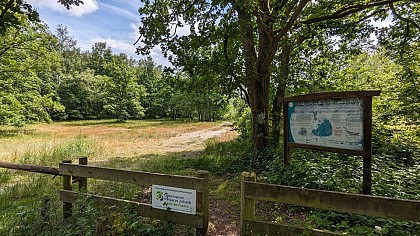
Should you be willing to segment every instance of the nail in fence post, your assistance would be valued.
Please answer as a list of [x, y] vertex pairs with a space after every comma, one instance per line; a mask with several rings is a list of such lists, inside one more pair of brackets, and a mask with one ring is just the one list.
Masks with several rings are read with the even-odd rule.
[[[71, 191], [73, 190], [72, 181], [72, 176], [70, 175], [64, 175], [62, 176], [63, 182], [63, 190], [67, 190]], [[64, 202], [63, 203], [63, 217], [66, 218], [70, 217], [72, 213], [72, 203]], [[65, 160], [61, 162], [64, 163], [72, 163], [72, 161], [70, 160]]]
[[[87, 192], [88, 187], [87, 184], [87, 178], [85, 177], [80, 177], [79, 186], [79, 191], [82, 192]], [[79, 165], [87, 165], [88, 163], [88, 158], [86, 157], [80, 157], [79, 160]]]
[[241, 177], [241, 200], [240, 225], [241, 235], [245, 235], [246, 230], [245, 229], [246, 225], [244, 225], [244, 219], [254, 219], [255, 215], [255, 201], [254, 199], [246, 198], [245, 195], [245, 189], [246, 185], [245, 181], [252, 182], [256, 182], [256, 177], [255, 173], [251, 172], [242, 172]]
[[209, 206], [209, 172], [207, 171], [199, 171], [198, 176], [199, 178], [203, 178], [203, 192], [198, 194], [197, 195], [198, 203], [199, 203], [197, 207], [201, 209], [202, 214], [203, 212], [203, 227], [201, 228], [196, 228], [196, 235], [205, 236], [208, 234], [208, 230], [209, 212], [208, 210]]

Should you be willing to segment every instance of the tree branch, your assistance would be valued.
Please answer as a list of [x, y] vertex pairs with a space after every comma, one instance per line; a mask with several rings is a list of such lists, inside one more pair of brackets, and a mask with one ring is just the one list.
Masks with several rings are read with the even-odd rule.
[[382, 1], [366, 4], [358, 4], [346, 7], [339, 10], [329, 15], [327, 15], [306, 20], [301, 23], [305, 24], [309, 24], [330, 20], [343, 18], [349, 15], [369, 8], [382, 5], [391, 4], [395, 2], [402, 1], [400, 0], [385, 0], [387, 1]]
[[[251, 107], [250, 103], [249, 96], [246, 89], [243, 86], [240, 81], [238, 77], [234, 72], [232, 68], [231, 70], [232, 67], [229, 66], [228, 68], [230, 69], [230, 74], [234, 80], [241, 93], [241, 96], [245, 101], [248, 105], [250, 107]], [[227, 50], [228, 46], [228, 37], [225, 37], [224, 41], [223, 42], [223, 48], [224, 56], [226, 61], [230, 66], [230, 59], [229, 59]], [[245, 98], [242, 97], [242, 94], [246, 95], [245, 96]]]
[[[241, 93], [241, 97], [244, 101], [245, 99], [245, 101], [250, 108], [251, 106], [250, 100], [247, 90], [243, 87], [244, 86], [240, 84], [238, 87]], [[243, 96], [242, 98], [242, 94], [246, 97], [244, 98]]]
[[392, 2], [391, 4], [390, 2], [389, 6], [393, 15], [397, 18], [404, 22], [413, 24], [417, 29], [420, 29], [420, 25], [418, 24], [413, 20], [412, 19], [406, 18], [397, 13], [395, 8]]
[[309, 1], [310, 0], [302, 0], [296, 8], [296, 9], [293, 14], [290, 18], [286, 25], [286, 26], [281, 29], [277, 30], [274, 32], [276, 36], [275, 37], [276, 42], [278, 40], [286, 34], [292, 27], [299, 16], [306, 5]]
[[406, 23], [405, 34], [403, 40], [400, 44], [401, 51], [400, 52], [400, 58], [402, 59], [404, 55], [405, 52], [404, 47], [407, 43], [409, 35], [410, 29], [410, 23], [408, 22], [404, 22]]

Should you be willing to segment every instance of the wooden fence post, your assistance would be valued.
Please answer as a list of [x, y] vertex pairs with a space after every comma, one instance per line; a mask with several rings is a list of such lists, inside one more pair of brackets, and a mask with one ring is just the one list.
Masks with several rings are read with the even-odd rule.
[[196, 235], [205, 236], [208, 234], [209, 210], [208, 212], [209, 204], [209, 172], [207, 171], [199, 171], [198, 176], [199, 178], [203, 178], [203, 188], [202, 193], [198, 194], [197, 198], [200, 204], [198, 204], [201, 209], [201, 211], [203, 215], [203, 227], [201, 228], [196, 228]]
[[48, 224], [49, 223], [50, 205], [50, 199], [48, 195], [44, 195], [43, 200], [42, 198], [41, 209], [41, 218], [43, 222], [44, 223]]
[[256, 177], [255, 173], [251, 172], [242, 172], [241, 177], [241, 198], [240, 227], [240, 233], [242, 236], [245, 235], [246, 229], [245, 231], [244, 219], [254, 219], [255, 215], [255, 200], [253, 199], [245, 198], [245, 181], [252, 182], [256, 182]]
[[371, 170], [372, 166], [372, 97], [363, 97], [363, 121], [364, 119], [363, 126], [363, 188], [362, 192], [367, 195], [371, 195], [372, 182], [371, 177], [372, 179], [372, 174]]
[[[73, 190], [72, 181], [72, 176], [70, 175], [63, 175], [62, 180], [63, 178], [63, 190], [67, 190], [71, 191]], [[72, 213], [72, 203], [67, 202], [63, 202], [63, 217], [66, 218], [70, 217]], [[65, 160], [61, 162], [64, 163], [72, 163], [72, 161], [70, 160]]]
[[[87, 178], [85, 177], [78, 177], [80, 178], [79, 181], [79, 191], [82, 192], [87, 192], [88, 187], [87, 184]], [[79, 160], [79, 165], [87, 165], [88, 163], [88, 158], [86, 157], [80, 157]]]

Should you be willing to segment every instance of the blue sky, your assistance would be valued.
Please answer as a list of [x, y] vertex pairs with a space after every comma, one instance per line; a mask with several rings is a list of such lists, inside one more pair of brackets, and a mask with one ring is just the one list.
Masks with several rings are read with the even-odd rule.
[[[70, 35], [74, 36], [82, 50], [90, 50], [91, 46], [96, 42], [106, 42], [108, 46], [112, 49], [114, 53], [124, 53], [136, 59], [141, 59], [145, 56], [135, 55], [135, 47], [133, 44], [139, 37], [138, 28], [140, 20], [138, 9], [141, 5], [140, 0], [83, 0], [84, 4], [80, 6], [73, 6], [71, 10], [67, 10], [55, 0], [26, 0], [39, 12], [41, 20], [48, 24], [49, 28], [53, 33], [59, 24], [67, 26]], [[151, 51], [151, 55], [154, 61], [159, 65], [170, 66], [170, 64], [162, 55], [160, 48], [156, 47]], [[384, 22], [373, 22], [373, 26], [382, 27], [390, 24], [392, 17], [388, 17]], [[189, 28], [185, 27], [177, 30], [177, 34], [189, 34]], [[372, 40], [376, 41], [376, 37], [372, 35]]]
[[[144, 56], [135, 55], [135, 46], [132, 45], [137, 39], [139, 35], [138, 30], [140, 19], [138, 9], [141, 4], [139, 0], [83, 0], [84, 4], [80, 6], [73, 6], [71, 10], [67, 10], [55, 0], [26, 0], [39, 12], [41, 20], [48, 24], [51, 32], [55, 32], [56, 26], [60, 24], [67, 26], [70, 35], [74, 36], [82, 50], [90, 50], [91, 46], [96, 42], [106, 42], [113, 52], [118, 53], [124, 53], [136, 59], [142, 59]], [[155, 62], [160, 65], [169, 66], [169, 64], [162, 54], [159, 48], [152, 49], [151, 55]]]

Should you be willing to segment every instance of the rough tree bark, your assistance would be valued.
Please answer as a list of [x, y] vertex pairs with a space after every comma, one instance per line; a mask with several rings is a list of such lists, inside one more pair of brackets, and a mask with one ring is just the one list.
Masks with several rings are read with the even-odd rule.
[[[252, 117], [252, 141], [253, 147], [256, 152], [264, 151], [268, 146], [269, 127], [268, 123], [269, 107], [269, 100], [270, 78], [271, 72], [270, 67], [277, 50], [278, 40], [274, 38], [272, 27], [266, 24], [267, 19], [263, 19], [263, 17], [257, 19], [258, 35], [258, 54], [257, 54], [253, 31], [252, 20], [251, 14], [237, 7], [238, 16], [241, 30], [244, 32], [242, 36], [242, 43], [244, 52], [245, 70], [245, 75], [247, 79], [247, 90], [251, 107]], [[260, 1], [260, 9], [264, 14], [268, 16], [269, 7], [267, 1]]]
[[[257, 12], [249, 13], [238, 7], [235, 9], [238, 13], [239, 25], [242, 32], [242, 41], [245, 66], [245, 74], [252, 115], [252, 142], [254, 150], [258, 153], [267, 149], [269, 142], [269, 126], [268, 122], [269, 108], [269, 95], [270, 87], [271, 65], [279, 45], [279, 41], [285, 37], [290, 29], [309, 0], [303, 0], [297, 5], [284, 27], [274, 30], [273, 22], [270, 16], [270, 9], [268, 0], [263, 0], [259, 2], [259, 7]], [[253, 30], [252, 17], [255, 16], [258, 30], [258, 55], [257, 53]]]
[[275, 96], [272, 107], [272, 128], [271, 137], [273, 146], [276, 147], [278, 146], [280, 137], [281, 123], [282, 105], [285, 94], [286, 85], [288, 80], [290, 64], [290, 54], [293, 46], [289, 43], [287, 43], [282, 46], [282, 49], [280, 59], [280, 77], [279, 77]]

